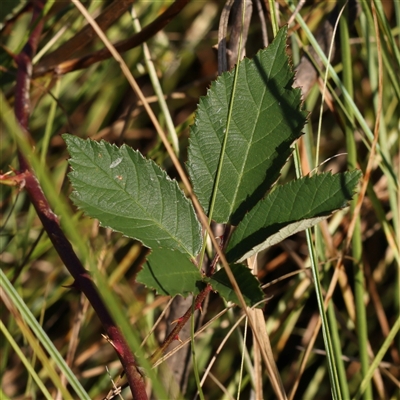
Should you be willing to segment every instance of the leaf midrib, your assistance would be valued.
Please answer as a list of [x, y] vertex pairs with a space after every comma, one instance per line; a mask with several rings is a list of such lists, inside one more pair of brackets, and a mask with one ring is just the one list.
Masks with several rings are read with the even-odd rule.
[[[249, 143], [246, 150], [245, 157], [245, 161], [242, 165], [242, 168], [238, 171], [237, 169], [238, 175], [238, 183], [235, 189], [234, 194], [229, 211], [229, 215], [233, 215], [233, 211], [236, 207], [236, 202], [239, 191], [240, 185], [242, 181], [244, 176], [243, 172], [247, 163], [248, 157], [250, 150], [253, 145], [253, 140], [255, 132], [256, 124], [257, 123], [253, 123], [253, 127], [250, 138]], [[248, 76], [247, 72], [247, 68], [246, 62], [240, 65], [244, 65], [244, 74], [246, 78], [245, 82], [246, 82], [247, 89], [251, 96], [254, 104], [257, 108], [257, 115], [255, 121], [258, 121], [260, 114], [260, 107], [255, 100], [251, 92], [248, 81], [247, 76]], [[265, 86], [263, 91], [262, 98], [259, 104], [263, 104], [267, 90], [266, 91], [267, 87]], [[234, 163], [230, 159], [229, 155], [226, 156], [234, 167]], [[246, 139], [244, 135], [242, 136]]]

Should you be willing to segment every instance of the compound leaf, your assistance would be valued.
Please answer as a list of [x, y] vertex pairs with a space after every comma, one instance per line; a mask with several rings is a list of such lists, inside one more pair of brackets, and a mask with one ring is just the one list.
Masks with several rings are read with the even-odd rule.
[[[287, 28], [282, 28], [271, 45], [267, 49], [259, 51], [253, 60], [245, 59], [239, 63], [237, 85], [233, 100], [232, 116], [229, 127], [225, 154], [220, 154], [227, 124], [228, 109], [231, 100], [235, 71], [223, 73], [211, 86], [206, 96], [201, 98], [191, 132], [187, 166], [194, 190], [204, 210], [208, 215], [213, 190], [217, 190], [215, 205], [212, 217], [217, 222], [237, 225], [244, 216], [265, 194], [277, 179], [292, 150], [291, 145], [300, 135], [306, 119], [306, 113], [301, 110], [301, 90], [292, 88], [293, 74], [286, 52], [286, 42]], [[219, 158], [223, 158], [219, 187], [214, 188]]]
[[201, 228], [190, 202], [184, 195], [175, 180], [171, 180], [163, 170], [151, 160], [147, 160], [138, 152], [125, 145], [119, 148], [104, 141], [98, 142], [91, 140], [85, 140], [69, 135], [63, 135], [68, 147], [71, 158], [69, 162], [73, 170], [69, 175], [74, 191], [71, 197], [74, 203], [84, 211], [86, 215], [99, 220], [102, 226], [121, 232], [126, 236], [137, 239], [150, 248], [161, 246], [167, 248], [177, 250], [193, 258], [199, 253], [202, 243]]
[[277, 243], [297, 232], [304, 230], [329, 217], [333, 212], [346, 206], [353, 194], [361, 175], [361, 171], [355, 171], [336, 174], [326, 173], [300, 179], [278, 187], [263, 200], [258, 203], [246, 216], [234, 231], [227, 247], [226, 257], [229, 262], [241, 262], [252, 255]]

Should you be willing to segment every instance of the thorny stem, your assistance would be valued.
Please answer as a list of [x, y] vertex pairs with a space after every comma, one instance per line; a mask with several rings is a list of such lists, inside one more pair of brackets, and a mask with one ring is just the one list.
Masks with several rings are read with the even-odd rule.
[[[151, 358], [151, 362], [154, 363], [162, 354], [165, 350], [174, 340], [178, 340], [180, 332], [190, 318], [192, 314], [192, 305], [185, 313], [184, 315], [177, 320], [177, 324], [154, 354], [153, 354]], [[194, 306], [194, 310], [200, 309], [203, 302], [208, 294], [212, 289], [210, 284], [207, 285], [197, 296], [195, 300]]]
[[[190, 306], [183, 316], [178, 319], [175, 327], [157, 350], [151, 357], [151, 362], [154, 363], [162, 354], [169, 345], [175, 340], [179, 340], [179, 334], [191, 316], [193, 310], [201, 310], [201, 306], [203, 302], [209, 293], [212, 289], [211, 285], [207, 283], [207, 285], [197, 296], [194, 302], [194, 307]], [[226, 225], [224, 233], [220, 238], [220, 242], [219, 246], [222, 251], [228, 239], [231, 232], [231, 225]], [[208, 278], [214, 274], [216, 266], [219, 260], [219, 255], [216, 253], [212, 262], [211, 263], [206, 275]]]
[[[153, 354], [151, 357], [151, 363], [154, 364], [159, 359], [170, 344], [174, 341], [179, 339], [179, 334], [188, 321], [192, 314], [193, 310], [200, 310], [203, 302], [212, 289], [211, 285], [209, 283], [197, 296], [194, 303], [194, 306], [190, 306], [183, 316], [176, 320], [177, 324], [157, 350]], [[220, 248], [223, 249], [224, 245], [227, 241], [231, 232], [231, 226], [226, 224], [224, 234], [220, 238]], [[219, 260], [218, 252], [214, 257], [205, 276], [209, 277], [213, 275], [217, 264]], [[111, 397], [104, 398], [103, 400], [110, 400], [116, 397], [122, 389], [126, 387], [124, 383], [111, 393]], [[120, 377], [124, 376], [122, 373]]]
[[[19, 150], [18, 155], [20, 167], [20, 171], [16, 171], [21, 187], [25, 187], [29, 197], [55, 249], [74, 279], [74, 283], [71, 286], [80, 290], [85, 294], [99, 318], [111, 343], [115, 349], [125, 371], [133, 396], [137, 400], [146, 400], [147, 396], [143, 378], [138, 370], [134, 356], [121, 332], [117, 327], [100, 296], [94, 283], [89, 274], [85, 269], [73, 250], [71, 245], [61, 229], [58, 217], [53, 212], [42, 190], [39, 182], [33, 172], [28, 161]], [[29, 91], [31, 83], [32, 67], [32, 59], [36, 51], [43, 26], [43, 21], [37, 22], [46, 0], [35, 0], [33, 4], [32, 26], [35, 26], [26, 44], [20, 54], [16, 55], [16, 62], [18, 67], [15, 100], [15, 115], [28, 141], [32, 141], [28, 128], [30, 109], [30, 100]]]

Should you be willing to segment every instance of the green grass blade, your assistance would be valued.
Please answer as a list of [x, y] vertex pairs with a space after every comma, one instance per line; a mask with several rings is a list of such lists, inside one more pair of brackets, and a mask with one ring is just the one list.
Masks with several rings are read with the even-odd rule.
[[400, 52], [399, 47], [394, 38], [389, 25], [382, 5], [382, 1], [380, 1], [374, 0], [373, 2], [377, 11], [377, 13], [379, 20], [380, 26], [382, 27], [386, 37], [390, 45], [390, 50], [394, 55], [395, 61], [397, 61], [397, 66], [400, 66]]
[[[57, 103], [53, 98], [52, 100], [49, 113], [43, 138], [42, 142], [40, 160], [43, 167], [45, 168], [46, 160], [46, 156], [47, 156], [52, 132], [54, 131], [54, 123], [57, 107]], [[58, 98], [61, 84], [61, 80], [60, 79], [56, 82], [54, 94], [55, 98]]]
[[333, 302], [330, 302], [327, 309], [328, 317], [328, 321], [331, 333], [332, 345], [334, 355], [337, 368], [338, 380], [339, 386], [341, 393], [343, 399], [350, 399], [350, 393], [348, 383], [346, 376], [346, 372], [344, 364], [342, 357], [343, 351], [342, 352], [340, 332], [335, 314]]
[[141, 345], [141, 340], [138, 334], [129, 322], [126, 316], [126, 312], [110, 286], [108, 284], [104, 276], [96, 268], [92, 270], [97, 285], [102, 288], [100, 294], [110, 313], [112, 315], [117, 327], [121, 330], [123, 336], [134, 353], [135, 354], [137, 363], [144, 371], [145, 376], [151, 381], [153, 390], [158, 399], [167, 399], [168, 396], [161, 384], [150, 364], [149, 359]]
[[[361, 364], [361, 372], [364, 377], [369, 367], [369, 360], [367, 351], [368, 345], [368, 329], [366, 317], [366, 310], [364, 300], [364, 269], [362, 259], [363, 250], [362, 243], [360, 219], [358, 215], [352, 239], [352, 257], [354, 261], [353, 267], [355, 291], [357, 336], [359, 352]], [[343, 66], [343, 85], [352, 99], [354, 97], [352, 56], [350, 51], [351, 47], [349, 42], [348, 21], [346, 18], [340, 18], [341, 55]], [[356, 145], [353, 128], [354, 121], [353, 110], [347, 96], [343, 100], [345, 108], [349, 110], [350, 118], [345, 120], [345, 126], [346, 146], [348, 154], [348, 167], [351, 171], [358, 165]], [[364, 399], [367, 400], [372, 398], [372, 386], [368, 386]], [[351, 201], [351, 207], [352, 215], [358, 200], [358, 195]]]
[[324, 345], [327, 355], [328, 367], [331, 385], [332, 396], [334, 400], [341, 400], [342, 396], [334, 351], [330, 332], [330, 328], [325, 310], [320, 277], [319, 274], [318, 264], [316, 263], [317, 257], [312, 239], [311, 229], [307, 229], [306, 234], [309, 252], [311, 250], [310, 256], [311, 266], [318, 306], [322, 324], [321, 325], [323, 335]]
[[[78, 397], [82, 399], [90, 400], [90, 398], [82, 386], [61, 355], [31, 312], [23, 300], [12, 285], [2, 270], [0, 270], [0, 282], [2, 288], [13, 303], [20, 313], [25, 323], [29, 326], [39, 342], [44, 348], [59, 369], [66, 377], [68, 382], [75, 391]], [[63, 390], [61, 382], [59, 388]], [[67, 399], [69, 397], [68, 392], [66, 392]]]
[[[18, 344], [15, 342], [13, 337], [1, 320], [0, 321], [0, 330], [3, 334], [5, 338], [9, 343], [26, 368], [28, 372], [43, 394], [47, 400], [52, 400], [53, 398], [47, 389], [43, 382], [34, 369], [29, 361], [25, 356], [21, 350]], [[4, 399], [1, 395], [0, 398]]]
[[[342, 92], [344, 97], [352, 109], [356, 120], [360, 125], [371, 144], [374, 136], [367, 122], [352, 98], [348, 92], [330, 63], [318, 44], [314, 36], [299, 13], [296, 16], [296, 20], [304, 31], [308, 39], [320, 58], [336, 85]], [[377, 150], [382, 158], [382, 162], [381, 167], [385, 173], [393, 182], [396, 187], [398, 187], [397, 177], [389, 160], [385, 156], [382, 151], [382, 147], [378, 145]], [[295, 7], [290, 5], [291, 10], [294, 11]]]
[[[157, 72], [154, 65], [149, 48], [145, 42], [142, 46], [144, 55], [144, 61], [152, 83], [153, 88], [157, 97], [160, 107], [165, 119], [166, 126], [172, 142], [172, 145], [177, 156], [179, 156], [180, 151], [178, 138], [173, 122], [172, 118], [167, 105], [161, 85], [157, 75]], [[141, 26], [134, 7], [132, 7], [132, 13], [133, 25], [134, 29], [137, 33], [141, 31]]]
[[389, 347], [395, 338], [398, 333], [400, 329], [400, 317], [398, 317], [389, 334], [386, 338], [380, 349], [376, 355], [367, 372], [365, 375], [363, 380], [360, 385], [359, 389], [354, 397], [354, 400], [359, 400], [365, 393], [365, 391], [375, 371], [379, 366], [379, 364], [383, 359], [389, 348]]
[[62, 220], [62, 227], [73, 244], [79, 251], [81, 257], [83, 258], [82, 263], [89, 262], [88, 252], [85, 243], [82, 238], [66, 198], [57, 191], [57, 185], [51, 178], [45, 166], [40, 161], [35, 152], [31, 147], [16, 120], [14, 114], [8, 105], [3, 93], [0, 90], [0, 102], [3, 111], [0, 115], [6, 128], [17, 144], [21, 152], [25, 158], [30, 160], [33, 169], [40, 178], [41, 187], [48, 198], [50, 204], [55, 213], [60, 216], [60, 220]]
[[193, 298], [192, 307], [192, 311], [190, 325], [191, 323], [190, 330], [191, 338], [190, 342], [191, 346], [191, 350], [193, 366], [193, 370], [195, 378], [198, 394], [201, 400], [205, 400], [204, 394], [201, 386], [199, 373], [196, 356], [195, 339], [194, 341], [195, 329], [195, 309], [194, 307], [195, 303]]

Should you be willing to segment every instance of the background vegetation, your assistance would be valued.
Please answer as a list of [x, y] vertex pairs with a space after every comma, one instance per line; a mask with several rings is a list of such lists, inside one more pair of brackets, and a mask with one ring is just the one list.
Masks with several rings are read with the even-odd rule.
[[[400, 363], [399, 350], [399, 266], [399, 150], [400, 3], [375, 1], [358, 4], [359, 12], [346, 18], [346, 8], [337, 27], [336, 48], [327, 82], [327, 91], [323, 91], [326, 68], [321, 65], [321, 77], [305, 96], [305, 107], [311, 115], [297, 150], [304, 175], [319, 165], [320, 171], [360, 168], [365, 173], [360, 191], [351, 208], [338, 213], [312, 233], [312, 246], [305, 233], [298, 234], [258, 255], [257, 274], [268, 300], [262, 310], [272, 350], [288, 398], [331, 398], [330, 383], [323, 337], [318, 327], [319, 315], [310, 267], [313, 261], [319, 266], [322, 292], [332, 291], [332, 301], [327, 313], [344, 398], [399, 398]], [[60, 135], [66, 131], [82, 138], [103, 139], [116, 144], [127, 143], [164, 167], [171, 176], [178, 176], [141, 102], [132, 90], [118, 63], [112, 57], [79, 70], [59, 75], [50, 70], [43, 75], [38, 67], [50, 66], [49, 55], [79, 32], [87, 21], [73, 3], [56, 2], [45, 12], [30, 94], [31, 107], [29, 123], [30, 146], [18, 145], [27, 158], [31, 147], [38, 159], [35, 171], [54, 212], [61, 218], [61, 226], [85, 267], [89, 269], [115, 318], [122, 314], [135, 333], [128, 333], [129, 344], [147, 337], [144, 357], [149, 359], [170, 327], [164, 318], [157, 319], [169, 310], [169, 298], [158, 296], [134, 281], [146, 252], [140, 244], [98, 226], [97, 222], [84, 217], [70, 204], [66, 146]], [[103, 328], [85, 297], [69, 286], [73, 281], [44, 230], [23, 188], [12, 186], [8, 176], [2, 176], [1, 276], [1, 395], [5, 398], [82, 398], [103, 399], [122, 370], [112, 346], [102, 337]], [[153, 34], [147, 42], [149, 54], [141, 45], [123, 53], [124, 60], [179, 154], [181, 162], [185, 162], [189, 128], [197, 103], [218, 72], [217, 51], [218, 23], [225, 3], [216, 1], [192, 1], [162, 30]], [[197, 391], [196, 370], [202, 377], [208, 366], [212, 367], [203, 385], [204, 398], [276, 398], [241, 308], [230, 308], [212, 293], [200, 316], [206, 327], [195, 339], [195, 371], [182, 355], [180, 362], [189, 373], [183, 398], [194, 398]], [[16, 102], [16, 58], [31, 33], [32, 4], [11, 1], [10, 14], [2, 15], [1, 83], [2, 87], [1, 174], [21, 168], [17, 156], [18, 135], [6, 122], [13, 118], [10, 110]], [[289, 28], [288, 50], [296, 67], [312, 38], [306, 28], [316, 33], [333, 11], [336, 2], [306, 2]], [[137, 2], [105, 31], [113, 43], [135, 35], [135, 14], [144, 27], [169, 7], [171, 2]], [[248, 32], [246, 55], [251, 58], [263, 45], [260, 19], [255, 11]], [[57, 64], [66, 69], [65, 61], [104, 48], [95, 34], [85, 47], [68, 56], [63, 51]], [[262, 7], [274, 6], [279, 27], [290, 21], [294, 9], [290, 1], [272, 2]], [[113, 2], [83, 2], [93, 17]], [[295, 177], [295, 165], [290, 163], [280, 178], [283, 182]], [[44, 330], [27, 326], [29, 309]], [[155, 74], [168, 108], [159, 104]], [[274, 36], [269, 13], [265, 12], [269, 41]], [[57, 354], [65, 358], [73, 373], [61, 369]], [[149, 387], [167, 387], [161, 379], [149, 379]], [[377, 368], [372, 380], [368, 370], [375, 361]], [[55, 347], [45, 347], [46, 334]], [[155, 370], [165, 376], [165, 363]], [[130, 399], [129, 389], [123, 390], [123, 398]], [[315, 343], [305, 352], [315, 332]], [[155, 398], [162, 398], [162, 388], [158, 391]], [[150, 57], [154, 70], [145, 61]]]

